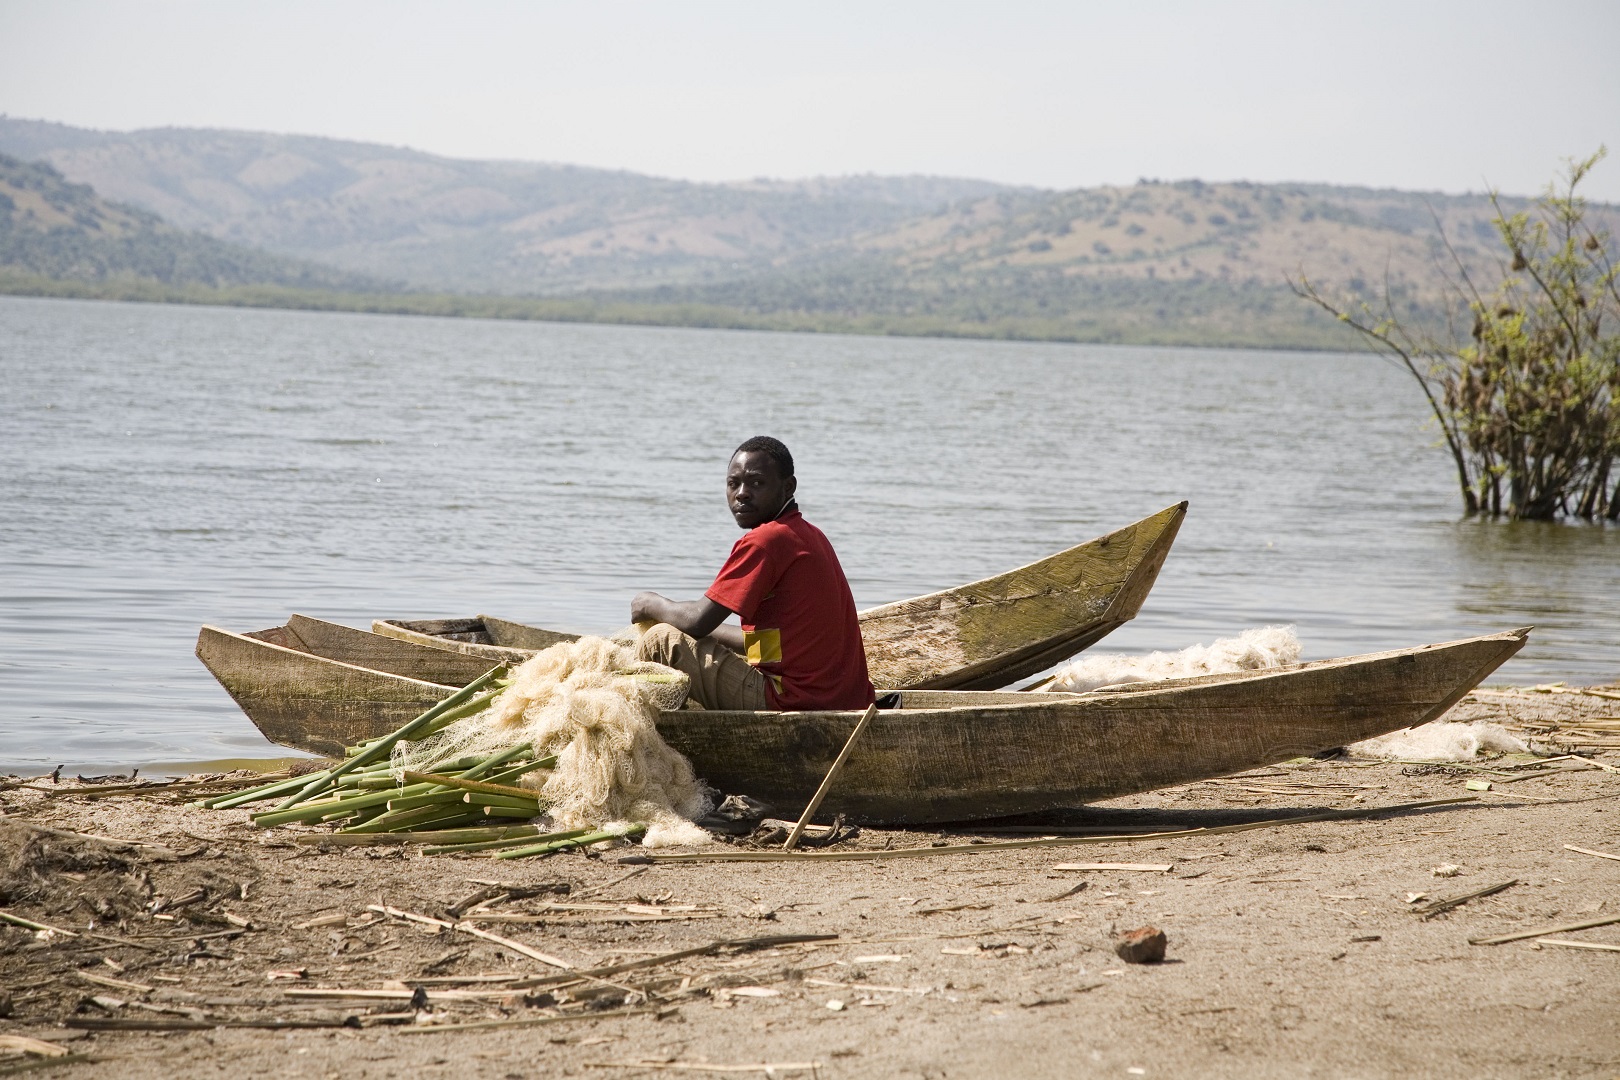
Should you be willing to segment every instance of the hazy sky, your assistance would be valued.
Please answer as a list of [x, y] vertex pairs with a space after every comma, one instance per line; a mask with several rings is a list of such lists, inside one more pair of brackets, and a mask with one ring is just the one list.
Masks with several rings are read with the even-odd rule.
[[1608, 144], [1617, 152], [1588, 185], [1591, 196], [1620, 201], [1620, 3], [1615, 0], [1126, 3], [769, 2], [549, 3], [280, 0], [273, 3], [80, 0], [0, 0], [0, 113], [94, 127], [209, 126], [318, 134], [406, 145], [446, 155], [560, 161], [706, 180], [871, 172], [952, 174], [1057, 188], [1134, 181], [1137, 177], [1321, 181], [1444, 190], [1538, 191], [1565, 158]]

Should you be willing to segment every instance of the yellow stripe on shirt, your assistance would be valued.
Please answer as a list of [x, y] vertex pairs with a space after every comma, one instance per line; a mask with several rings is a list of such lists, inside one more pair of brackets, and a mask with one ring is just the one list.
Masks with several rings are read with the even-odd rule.
[[747, 663], [755, 666], [782, 662], [782, 653], [780, 631], [776, 629], [758, 629], [743, 632]]

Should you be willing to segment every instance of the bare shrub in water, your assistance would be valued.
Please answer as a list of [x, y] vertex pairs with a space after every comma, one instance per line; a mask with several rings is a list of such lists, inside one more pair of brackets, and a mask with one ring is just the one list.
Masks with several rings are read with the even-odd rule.
[[1504, 214], [1495, 192], [1496, 228], [1505, 246], [1501, 283], [1490, 294], [1481, 293], [1447, 242], [1456, 270], [1447, 304], [1453, 313], [1466, 312], [1472, 328], [1464, 344], [1454, 321], [1446, 342], [1399, 323], [1386, 286], [1381, 314], [1363, 299], [1342, 307], [1323, 297], [1303, 275], [1290, 283], [1297, 295], [1316, 303], [1362, 334], [1377, 349], [1398, 359], [1421, 385], [1455, 461], [1466, 510], [1527, 519], [1550, 519], [1567, 514], [1587, 519], [1620, 519], [1620, 475], [1614, 466], [1620, 455], [1620, 300], [1611, 234], [1588, 223], [1578, 185], [1607, 151], [1601, 149], [1588, 159], [1571, 162], [1561, 184], [1549, 187], [1532, 213]]

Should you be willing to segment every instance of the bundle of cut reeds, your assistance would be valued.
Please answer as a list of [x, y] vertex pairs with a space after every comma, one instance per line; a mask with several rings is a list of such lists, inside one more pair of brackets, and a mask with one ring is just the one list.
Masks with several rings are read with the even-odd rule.
[[533, 746], [526, 742], [483, 757], [467, 757], [437, 765], [429, 772], [405, 771], [397, 778], [389, 757], [397, 743], [420, 741], [458, 721], [484, 711], [504, 686], [505, 666], [498, 666], [390, 734], [347, 748], [343, 762], [329, 768], [199, 802], [204, 807], [222, 809], [282, 798], [272, 809], [252, 814], [254, 825], [265, 828], [288, 824], [339, 824], [338, 834], [360, 843], [365, 835], [401, 839], [400, 834], [420, 833], [427, 853], [486, 853], [499, 859], [540, 855], [640, 833], [646, 826], [637, 824], [620, 831], [578, 829], [548, 833], [533, 825], [514, 826], [538, 817], [544, 808], [538, 792], [513, 783], [526, 773], [555, 766], [555, 756], [538, 756]]

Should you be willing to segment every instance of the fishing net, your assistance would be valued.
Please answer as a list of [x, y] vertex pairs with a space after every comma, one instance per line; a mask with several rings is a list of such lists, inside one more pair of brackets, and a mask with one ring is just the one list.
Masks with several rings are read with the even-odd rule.
[[1519, 752], [1528, 749], [1527, 744], [1498, 724], [1484, 721], [1466, 723], [1438, 720], [1413, 728], [1408, 728], [1349, 745], [1347, 749], [1352, 756], [1410, 761], [1465, 761], [1474, 759], [1482, 752]]
[[[1276, 668], [1299, 662], [1302, 647], [1293, 628], [1272, 626], [1247, 630], [1236, 637], [1216, 640], [1208, 646], [1197, 645], [1175, 652], [1157, 652], [1142, 656], [1099, 654], [1083, 658], [1062, 669], [1042, 690], [1054, 692], [1083, 692], [1107, 685]], [[1439, 720], [1352, 744], [1345, 749], [1354, 757], [1438, 762], [1471, 760], [1483, 752], [1514, 752], [1526, 750], [1526, 744], [1497, 724], [1486, 722], [1463, 723]]]
[[549, 773], [531, 773], [520, 782], [536, 789], [555, 827], [615, 830], [640, 821], [648, 826], [642, 845], [650, 847], [706, 843], [709, 834], [691, 822], [712, 809], [712, 793], [697, 779], [689, 762], [662, 740], [655, 725], [662, 709], [679, 709], [687, 696], [688, 680], [683, 673], [636, 658], [633, 629], [612, 638], [586, 637], [548, 647], [512, 670], [508, 684], [487, 710], [452, 724], [442, 732], [420, 742], [396, 746], [391, 762], [397, 776], [405, 770], [423, 771], [458, 758], [496, 753], [527, 742], [538, 756], [556, 754], [557, 764]]
[[1268, 626], [1244, 631], [1236, 637], [1216, 640], [1208, 646], [1200, 644], [1175, 652], [1156, 652], [1141, 656], [1100, 654], [1087, 656], [1060, 670], [1054, 678], [1040, 689], [1052, 692], [1085, 692], [1102, 686], [1275, 668], [1297, 663], [1301, 654], [1301, 644], [1292, 627]]

